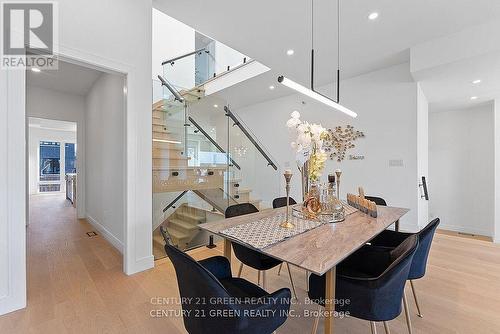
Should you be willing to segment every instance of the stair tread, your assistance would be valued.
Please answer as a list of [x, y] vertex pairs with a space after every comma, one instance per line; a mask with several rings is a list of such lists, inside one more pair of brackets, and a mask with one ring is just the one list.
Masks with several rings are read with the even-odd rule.
[[201, 222], [203, 222], [207, 219], [205, 217], [193, 214], [186, 212], [178, 211], [180, 212], [176, 212], [177, 215]]
[[187, 233], [182, 232], [175, 228], [168, 226], [167, 229], [168, 234], [172, 237], [179, 240], [185, 239], [190, 237], [191, 236]]
[[193, 224], [177, 218], [171, 218], [173, 219], [168, 219], [170, 223], [170, 224], [174, 224], [175, 227], [178, 226], [187, 230], [192, 231], [198, 229], [198, 224]]

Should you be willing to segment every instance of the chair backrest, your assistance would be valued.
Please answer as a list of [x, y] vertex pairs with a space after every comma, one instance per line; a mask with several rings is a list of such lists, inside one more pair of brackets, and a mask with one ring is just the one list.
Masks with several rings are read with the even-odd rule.
[[[231, 300], [230, 295], [216, 277], [190, 256], [177, 248], [166, 243], [165, 250], [175, 268], [183, 313], [183, 320], [185, 328], [189, 333], [196, 334], [200, 334], [209, 332], [232, 333], [240, 321], [239, 318], [217, 317], [207, 316], [212, 312], [221, 312], [220, 314], [231, 312], [235, 307], [229, 302], [224, 302]], [[218, 301], [213, 304], [212, 300]]]
[[[273, 207], [274, 208], [278, 208], [283, 207], [287, 205], [287, 197], [278, 197], [280, 198], [275, 198], [272, 203]], [[289, 205], [294, 205], [298, 203], [291, 197], [289, 197]]]
[[435, 218], [437, 219], [432, 220], [429, 224], [416, 234], [419, 240], [419, 245], [414, 257], [413, 261], [409, 275], [409, 279], [416, 279], [420, 278], [424, 276], [426, 271], [426, 266], [429, 253], [434, 234], [440, 222], [440, 218]]
[[253, 204], [249, 203], [242, 203], [240, 204], [232, 205], [228, 207], [225, 211], [225, 218], [230, 218], [242, 215], [254, 213], [259, 212], [259, 211]]
[[374, 202], [378, 205], [383, 206], [387, 206], [387, 205], [386, 201], [382, 198], [381, 197], [369, 196], [365, 196], [366, 199]]

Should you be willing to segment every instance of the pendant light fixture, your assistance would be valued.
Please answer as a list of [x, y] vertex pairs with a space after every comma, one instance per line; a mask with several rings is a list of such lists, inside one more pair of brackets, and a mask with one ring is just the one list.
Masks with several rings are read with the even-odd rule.
[[340, 0], [337, 0], [337, 14], [338, 18], [337, 22], [338, 26], [337, 47], [337, 66], [337, 99], [335, 100], [314, 90], [314, 0], [311, 0], [311, 80], [310, 89], [290, 79], [283, 76], [278, 76], [278, 82], [302, 94], [310, 97], [356, 119], [357, 114], [349, 109], [340, 104]]

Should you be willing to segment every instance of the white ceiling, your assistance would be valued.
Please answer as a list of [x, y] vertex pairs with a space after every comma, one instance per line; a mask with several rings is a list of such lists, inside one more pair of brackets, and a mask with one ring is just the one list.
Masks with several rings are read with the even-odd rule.
[[88, 93], [90, 89], [102, 72], [92, 69], [77, 65], [62, 61], [58, 61], [58, 70], [41, 70], [41, 72], [36, 73], [30, 70], [27, 71], [27, 84], [57, 91], [84, 96]]
[[[413, 45], [458, 31], [467, 27], [500, 17], [500, 0], [343, 0], [341, 4], [341, 66], [345, 78], [409, 60], [407, 49]], [[257, 0], [250, 2], [235, 2], [231, 0], [210, 1], [198, 0], [153, 0], [154, 6], [167, 14], [257, 60], [278, 73], [282, 73], [302, 83], [309, 83], [310, 77], [309, 72], [311, 42], [310, 35], [310, 23], [311, 1], [273, 0]], [[316, 83], [320, 85], [333, 81], [337, 58], [337, 16], [336, 1], [328, 0], [314, 0], [315, 20]], [[367, 19], [368, 14], [374, 11], [380, 12], [379, 18], [373, 22]], [[295, 49], [295, 54], [291, 57], [286, 55], [287, 49]]]
[[[258, 0], [238, 4], [229, 0], [212, 1], [194, 0], [152, 0], [156, 8], [209, 36], [226, 44], [271, 68], [269, 72], [232, 87], [221, 94], [234, 105], [243, 106], [288, 95], [292, 92], [276, 83], [277, 76], [283, 74], [306, 85], [310, 83], [311, 18], [311, 1], [298, 1], [280, 0], [270, 1]], [[461, 31], [466, 28], [500, 18], [500, 0], [341, 0], [341, 66], [343, 79], [385, 67], [409, 61], [409, 48], [421, 43]], [[500, 88], [500, 68], [495, 59], [476, 59], [474, 64], [452, 64], [426, 76], [422, 85], [434, 111], [449, 108], [466, 107], [484, 102], [491, 92]], [[315, 44], [316, 62], [315, 85], [319, 86], [334, 81], [337, 59], [337, 2], [330, 0], [314, 0], [315, 14]], [[482, 85], [471, 87], [469, 78], [484, 77]], [[367, 20], [368, 14], [375, 11], [380, 14], [376, 21]], [[471, 94], [481, 96], [477, 101], [470, 101]], [[287, 49], [294, 49], [294, 56], [286, 56]], [[277, 89], [269, 90], [269, 85], [274, 85]]]
[[33, 117], [29, 117], [29, 127], [33, 128], [37, 128], [47, 130], [68, 131], [73, 132], [77, 132], [77, 126], [76, 122], [61, 121], [57, 120], [39, 118]]

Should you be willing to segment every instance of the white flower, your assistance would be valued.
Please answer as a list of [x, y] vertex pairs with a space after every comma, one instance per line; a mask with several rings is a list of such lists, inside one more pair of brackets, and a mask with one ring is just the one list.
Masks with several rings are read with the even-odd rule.
[[298, 111], [294, 111], [291, 113], [291, 117], [295, 119], [299, 119], [300, 117], [300, 113]]
[[286, 124], [288, 128], [294, 128], [298, 126], [296, 125], [299, 125], [301, 121], [299, 119], [295, 118], [290, 118], [287, 122]]

